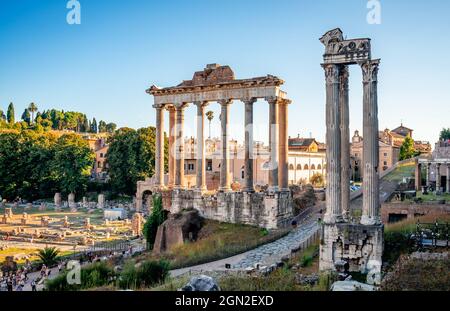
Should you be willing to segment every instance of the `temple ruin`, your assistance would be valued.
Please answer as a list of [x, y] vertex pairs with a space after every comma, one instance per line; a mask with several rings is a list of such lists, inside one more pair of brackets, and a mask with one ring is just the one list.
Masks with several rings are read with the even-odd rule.
[[[147, 191], [162, 193], [164, 205], [172, 213], [177, 213], [186, 208], [196, 208], [207, 218], [236, 223], [244, 223], [269, 228], [275, 228], [286, 225], [292, 216], [291, 195], [288, 185], [288, 136], [287, 132], [288, 116], [288, 106], [291, 102], [281, 87], [285, 82], [279, 78], [271, 75], [248, 79], [235, 79], [234, 73], [230, 67], [211, 63], [202, 71], [196, 72], [191, 80], [185, 81], [174, 87], [161, 88], [153, 86], [146, 92], [154, 97], [154, 107], [156, 111], [156, 153], [155, 174], [153, 178], [138, 182], [136, 201], [137, 211], [142, 207], [143, 192]], [[263, 99], [269, 103], [269, 143], [270, 153], [268, 190], [264, 192], [254, 192], [253, 169], [254, 147], [253, 136], [253, 115], [254, 105], [258, 99]], [[204, 127], [205, 123], [205, 107], [214, 101], [221, 105], [221, 160], [220, 187], [215, 195], [206, 194], [205, 147]], [[245, 156], [244, 165], [245, 183], [242, 191], [232, 191], [231, 184], [229, 159], [230, 155], [229, 134], [230, 106], [235, 101], [242, 101], [245, 106]], [[196, 183], [195, 187], [187, 189], [184, 173], [184, 113], [191, 103], [197, 108], [197, 146]], [[164, 113], [167, 109], [169, 113], [169, 171], [167, 176], [164, 172]]]
[[[371, 58], [371, 40], [367, 38], [344, 40], [343, 33], [340, 29], [335, 29], [326, 33], [320, 40], [325, 46], [324, 62], [321, 66], [325, 69], [326, 85], [326, 121], [327, 167], [326, 212], [324, 219], [322, 238], [320, 249], [320, 271], [336, 270], [336, 263], [346, 262], [349, 266], [350, 271], [358, 271], [364, 273], [381, 271], [381, 266], [383, 246], [383, 234], [384, 228], [381, 221], [379, 193], [379, 167], [378, 121], [377, 86], [377, 77], [380, 60]], [[363, 167], [364, 171], [363, 190], [363, 204], [362, 217], [358, 223], [350, 222], [349, 211], [350, 162], [349, 131], [349, 99], [348, 84], [349, 74], [348, 65], [361, 65], [363, 77]]]

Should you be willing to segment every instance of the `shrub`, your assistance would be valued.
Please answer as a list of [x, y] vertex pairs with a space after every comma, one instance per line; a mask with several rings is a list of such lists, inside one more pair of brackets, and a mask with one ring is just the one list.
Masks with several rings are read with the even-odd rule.
[[390, 264], [388, 265], [395, 263], [401, 254], [406, 254], [411, 252], [414, 248], [414, 241], [410, 239], [409, 234], [403, 232], [393, 231], [389, 231], [384, 233], [384, 243], [383, 262]]
[[146, 239], [150, 249], [152, 249], [156, 236], [158, 228], [166, 219], [166, 215], [163, 210], [162, 197], [161, 195], [157, 195], [153, 197], [153, 208], [151, 216], [147, 220], [145, 224], [143, 229], [143, 233]]
[[158, 261], [147, 261], [143, 262], [137, 269], [135, 263], [132, 261], [126, 264], [120, 276], [118, 284], [120, 288], [125, 289], [135, 289], [145, 287], [149, 287], [163, 282], [168, 276], [170, 267], [169, 262], [162, 260]]
[[109, 284], [115, 275], [114, 270], [110, 266], [103, 262], [96, 263], [91, 264], [81, 269], [81, 284], [69, 284], [67, 281], [67, 276], [70, 271], [66, 271], [53, 279], [46, 281], [46, 291], [73, 291], [95, 287], [103, 286]]

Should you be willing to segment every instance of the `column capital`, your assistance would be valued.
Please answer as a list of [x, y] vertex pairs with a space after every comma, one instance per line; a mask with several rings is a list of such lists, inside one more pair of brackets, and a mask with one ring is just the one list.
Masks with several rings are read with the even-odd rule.
[[174, 112], [176, 110], [175, 106], [171, 104], [167, 104], [166, 106], [165, 104], [165, 109], [170, 112]]
[[203, 108], [209, 105], [209, 102], [207, 101], [196, 101], [192, 103], [199, 108]]
[[222, 106], [226, 106], [231, 105], [233, 100], [231, 99], [221, 99], [223, 100], [219, 100], [218, 103]]
[[339, 78], [340, 66], [335, 64], [321, 64], [321, 65], [325, 72], [326, 83], [329, 84], [335, 84], [339, 83]]
[[173, 106], [174, 106], [176, 110], [182, 110], [188, 106], [188, 103], [184, 102], [180, 103], [174, 103]]
[[292, 100], [288, 99], [281, 99], [279, 102], [279, 104], [284, 105], [290, 105], [292, 102]]
[[282, 100], [283, 99], [277, 96], [268, 96], [270, 97], [265, 97], [265, 99], [269, 104], [273, 104], [275, 105], [279, 104]]
[[380, 59], [375, 59], [377, 60], [370, 60], [366, 62], [360, 63], [361, 69], [362, 67], [363, 77], [363, 82], [366, 83], [373, 82], [377, 82], [378, 78], [378, 73], [380, 61]]
[[246, 104], [254, 104], [257, 100], [257, 98], [253, 97], [251, 98], [242, 98], [241, 101]]
[[167, 104], [155, 104], [154, 103], [153, 108], [158, 109], [164, 109], [166, 105]]

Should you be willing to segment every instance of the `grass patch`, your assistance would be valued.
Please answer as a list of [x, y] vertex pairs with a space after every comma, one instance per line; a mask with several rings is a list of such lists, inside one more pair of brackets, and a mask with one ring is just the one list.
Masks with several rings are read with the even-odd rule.
[[402, 182], [404, 177], [409, 177], [414, 178], [415, 166], [415, 165], [412, 161], [411, 163], [407, 163], [402, 165], [400, 165], [394, 170], [390, 173], [383, 177], [383, 180], [391, 181], [392, 182]]
[[226, 223], [216, 222], [218, 221], [205, 220], [205, 223], [199, 234], [197, 241], [193, 242], [189, 242], [174, 248], [165, 254], [158, 256], [146, 254], [143, 258], [150, 259], [164, 259], [170, 261], [171, 265], [171, 269], [193, 266], [204, 263], [222, 259], [242, 253], [278, 239], [287, 234], [290, 230], [267, 231], [267, 230], [251, 226]]

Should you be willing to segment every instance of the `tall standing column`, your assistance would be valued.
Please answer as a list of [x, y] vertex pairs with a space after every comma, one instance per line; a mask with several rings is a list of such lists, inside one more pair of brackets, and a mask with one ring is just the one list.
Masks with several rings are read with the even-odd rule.
[[340, 111], [340, 120], [341, 142], [341, 195], [342, 213], [344, 220], [349, 220], [350, 194], [350, 172], [351, 168], [350, 161], [350, 144], [349, 121], [349, 73], [348, 66], [342, 66], [339, 73], [340, 89], [339, 97]]
[[279, 185], [281, 191], [289, 191], [289, 186], [288, 175], [289, 174], [288, 167], [288, 136], [288, 105], [292, 102], [286, 99], [279, 102], [279, 108]]
[[371, 60], [362, 64], [363, 79], [364, 91], [363, 96], [364, 100], [363, 105], [363, 138], [363, 157], [364, 165], [363, 188], [363, 211], [361, 219], [361, 224], [368, 225], [376, 225], [381, 223], [380, 210], [379, 187], [379, 167], [378, 114], [377, 91], [377, 77], [380, 60]]
[[441, 183], [441, 178], [440, 169], [441, 165], [442, 164], [438, 163], [436, 165], [436, 192], [440, 193]]
[[427, 191], [430, 186], [430, 179], [431, 167], [431, 163], [427, 163], [426, 168], [426, 183]]
[[171, 105], [167, 108], [169, 112], [169, 172], [168, 187], [172, 189], [174, 187], [175, 179], [175, 156], [176, 152], [175, 147], [174, 141], [175, 143], [176, 129], [176, 112], [175, 107]]
[[245, 184], [243, 190], [245, 192], [254, 192], [253, 169], [253, 106], [257, 99], [255, 98], [241, 100], [245, 103], [245, 143], [244, 176]]
[[196, 181], [197, 189], [202, 192], [207, 189], [206, 184], [205, 156], [205, 152], [204, 129], [204, 116], [205, 114], [204, 109], [207, 105], [207, 102], [197, 102], [193, 103], [197, 106], [197, 172]]
[[278, 132], [279, 128], [278, 111], [280, 98], [276, 97], [271, 97], [266, 99], [269, 104], [269, 137], [270, 159], [269, 186], [269, 192], [279, 192], [279, 182], [278, 178], [279, 166], [278, 159], [279, 161], [279, 142], [278, 144], [279, 136]]
[[446, 170], [446, 193], [450, 194], [450, 163], [447, 163]]
[[154, 107], [156, 110], [156, 143], [155, 166], [155, 170], [156, 186], [160, 187], [164, 187], [164, 105], [155, 104]]
[[184, 189], [185, 185], [184, 178], [184, 109], [187, 105], [184, 103], [175, 104], [176, 110], [176, 134], [175, 147], [176, 151], [175, 156], [176, 167], [175, 176], [175, 183], [174, 188], [179, 189]]
[[221, 165], [220, 182], [220, 186], [219, 190], [223, 192], [227, 192], [231, 191], [231, 184], [229, 170], [230, 164], [229, 153], [230, 155], [229, 138], [229, 108], [233, 100], [220, 100], [221, 110], [221, 114], [220, 118], [221, 122], [222, 144], [222, 154]]
[[325, 64], [321, 66], [325, 69], [326, 83], [326, 124], [327, 128], [326, 137], [326, 159], [327, 163], [326, 168], [326, 177], [327, 181], [326, 194], [326, 212], [324, 218], [324, 222], [329, 223], [341, 222], [343, 220], [342, 215], [341, 184], [341, 154], [340, 156], [341, 149], [340, 120], [339, 97], [340, 91], [339, 84], [339, 66], [332, 64]]
[[422, 167], [421, 163], [416, 162], [415, 177], [415, 187], [416, 191], [421, 191], [421, 185], [422, 187], [421, 179], [421, 175]]

